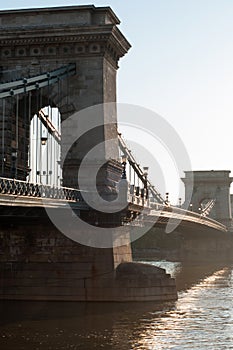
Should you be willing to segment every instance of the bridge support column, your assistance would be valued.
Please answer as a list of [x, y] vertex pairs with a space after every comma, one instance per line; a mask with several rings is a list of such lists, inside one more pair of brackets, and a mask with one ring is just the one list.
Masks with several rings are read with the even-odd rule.
[[230, 175], [229, 177], [230, 171], [215, 171], [213, 170], [209, 171], [185, 171], [185, 178], [182, 179], [185, 185], [185, 200], [189, 199], [190, 193], [193, 184], [193, 191], [191, 197], [190, 207], [189, 210], [201, 213], [202, 204], [204, 204], [210, 200], [215, 200], [215, 204], [211, 211], [209, 216], [217, 221], [218, 221], [229, 227], [231, 226], [232, 218], [231, 212], [230, 193], [230, 185], [233, 179]]

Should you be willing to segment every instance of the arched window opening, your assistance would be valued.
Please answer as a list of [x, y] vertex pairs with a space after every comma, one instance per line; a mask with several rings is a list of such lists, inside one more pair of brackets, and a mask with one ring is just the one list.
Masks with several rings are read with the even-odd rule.
[[60, 140], [61, 130], [61, 116], [58, 108], [47, 106], [39, 110], [39, 111], [31, 120], [30, 130], [29, 161], [29, 170], [28, 181], [30, 182], [59, 187], [62, 183], [62, 172], [60, 164], [61, 150]]

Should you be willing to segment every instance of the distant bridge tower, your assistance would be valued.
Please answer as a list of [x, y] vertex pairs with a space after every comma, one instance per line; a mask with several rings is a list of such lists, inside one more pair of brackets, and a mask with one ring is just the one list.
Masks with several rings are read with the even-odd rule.
[[182, 179], [185, 185], [185, 200], [187, 201], [190, 193], [193, 180], [193, 191], [191, 196], [191, 200], [189, 209], [199, 213], [204, 204], [211, 200], [215, 200], [215, 204], [211, 211], [209, 216], [214, 219], [228, 226], [231, 224], [232, 217], [231, 213], [230, 192], [230, 186], [233, 178], [229, 176], [230, 172], [226, 170], [220, 171], [216, 171], [213, 170], [209, 171], [185, 171], [185, 178]]

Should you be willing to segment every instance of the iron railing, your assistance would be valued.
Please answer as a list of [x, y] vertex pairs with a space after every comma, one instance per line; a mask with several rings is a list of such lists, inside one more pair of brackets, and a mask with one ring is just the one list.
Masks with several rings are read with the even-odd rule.
[[[2, 194], [18, 196], [33, 197], [37, 197], [41, 198], [62, 200], [76, 202], [80, 202], [84, 203], [80, 190], [71, 188], [63, 187], [57, 187], [46, 185], [36, 183], [36, 184], [20, 180], [6, 178], [0, 177], [0, 195]], [[217, 229], [223, 231], [227, 231], [226, 226], [212, 219], [206, 217], [201, 214], [189, 211], [179, 208], [166, 205], [163, 205], [159, 203], [151, 203], [149, 200], [142, 196], [137, 196], [130, 194], [129, 190], [128, 197], [129, 203], [138, 205], [144, 207], [151, 208], [150, 213], [146, 220], [148, 220], [150, 216], [154, 216], [164, 217], [166, 220], [170, 218], [175, 219], [179, 219], [191, 221], [209, 226]]]
[[[76, 189], [64, 187], [58, 187], [37, 183], [33, 183], [25, 181], [19, 180], [0, 177], [0, 194], [4, 194], [20, 196], [32, 197], [36, 197], [66, 200], [71, 201], [84, 201], [82, 195], [83, 191]], [[145, 196], [139, 195], [133, 195], [128, 189], [128, 199], [129, 203], [135, 204], [141, 206], [149, 206], [149, 199], [146, 199]]]
[[144, 188], [144, 191], [147, 191], [151, 193], [152, 197], [154, 197], [158, 203], [162, 204], [166, 203], [165, 202], [161, 195], [155, 188], [147, 177], [144, 172], [141, 168], [132, 154], [123, 138], [122, 139], [121, 133], [118, 133], [118, 140], [120, 149], [127, 158], [128, 162], [142, 182], [146, 184], [146, 188]]
[[83, 201], [80, 191], [76, 189], [64, 187], [57, 187], [46, 185], [36, 183], [36, 184], [24, 181], [13, 179], [4, 178], [0, 177], [0, 194], [4, 194], [20, 196], [36, 197], [65, 200], [70, 201]]

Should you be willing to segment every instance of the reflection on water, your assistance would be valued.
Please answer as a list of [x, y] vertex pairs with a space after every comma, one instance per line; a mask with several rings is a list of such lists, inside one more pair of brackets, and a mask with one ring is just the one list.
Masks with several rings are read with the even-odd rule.
[[179, 298], [178, 302], [161, 304], [151, 303], [90, 303], [24, 302], [2, 302], [1, 306], [0, 343], [0, 350], [24, 349], [28, 350], [45, 349], [80, 349], [84, 350], [101, 349], [127, 350], [132, 349], [148, 350], [171, 349], [208, 349], [212, 350], [233, 349], [233, 292], [232, 288], [233, 276], [232, 267], [196, 266], [184, 267], [177, 263], [162, 262], [153, 264], [160, 264], [176, 276], [179, 292]]

